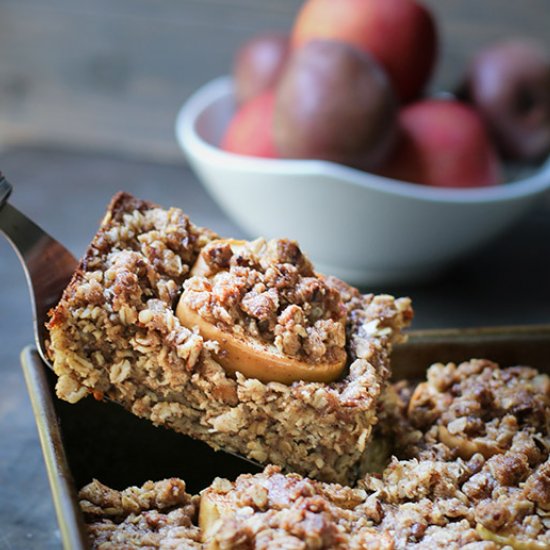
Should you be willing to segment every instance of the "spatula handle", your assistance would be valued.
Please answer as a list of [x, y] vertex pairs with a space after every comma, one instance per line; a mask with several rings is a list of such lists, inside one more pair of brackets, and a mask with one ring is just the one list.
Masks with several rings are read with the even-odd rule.
[[12, 191], [12, 187], [6, 179], [2, 173], [0, 173], [0, 211], [7, 202], [7, 198], [8, 199]]
[[69, 281], [77, 265], [77, 261], [67, 249], [26, 216], [6, 201], [12, 190], [12, 186], [8, 183], [2, 174], [0, 174], [0, 237], [2, 233], [12, 245], [18, 256], [25, 273], [30, 293], [34, 316], [34, 324], [36, 341], [42, 357], [46, 360], [45, 341], [47, 336], [45, 324], [48, 319], [47, 312], [58, 302], [62, 291]]

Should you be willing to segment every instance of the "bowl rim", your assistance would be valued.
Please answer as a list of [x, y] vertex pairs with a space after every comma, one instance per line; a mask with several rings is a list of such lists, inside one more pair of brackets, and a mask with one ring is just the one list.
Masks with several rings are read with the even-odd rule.
[[200, 136], [196, 129], [197, 120], [206, 110], [219, 101], [233, 95], [233, 79], [226, 75], [215, 78], [203, 85], [190, 96], [180, 108], [175, 121], [175, 135], [181, 149], [190, 158], [196, 157], [213, 165], [229, 170], [256, 173], [270, 173], [275, 175], [288, 176], [306, 175], [311, 176], [327, 176], [341, 180], [343, 184], [364, 188], [391, 195], [396, 195], [427, 202], [450, 203], [493, 203], [511, 201], [536, 195], [550, 189], [550, 156], [545, 160], [537, 171], [525, 178], [495, 186], [472, 188], [439, 188], [401, 181], [365, 172], [329, 161], [319, 160], [285, 159], [274, 159], [246, 156], [227, 152], [209, 143]]

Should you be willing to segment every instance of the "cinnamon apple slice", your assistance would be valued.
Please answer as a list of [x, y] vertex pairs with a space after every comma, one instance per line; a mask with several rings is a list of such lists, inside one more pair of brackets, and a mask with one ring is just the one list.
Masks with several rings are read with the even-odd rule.
[[439, 440], [451, 449], [455, 450], [460, 458], [467, 460], [477, 453], [481, 454], [487, 459], [495, 455], [504, 453], [504, 450], [499, 447], [495, 442], [485, 441], [478, 438], [469, 439], [457, 435], [451, 434], [445, 426], [439, 426], [438, 431]]
[[[450, 393], [440, 392], [428, 382], [421, 382], [416, 388], [411, 397], [408, 407], [408, 417], [414, 419], [415, 415], [423, 416], [427, 418], [431, 418], [431, 423], [437, 423], [442, 413], [450, 407], [452, 400]], [[501, 454], [505, 451], [499, 447], [497, 443], [479, 438], [469, 438], [464, 436], [451, 433], [446, 426], [440, 424], [437, 428], [437, 436], [440, 442], [456, 452], [459, 457], [465, 460], [470, 459], [475, 453], [480, 453], [487, 459], [497, 454]]]
[[545, 543], [534, 540], [523, 540], [518, 538], [512, 534], [496, 533], [489, 530], [482, 525], [478, 523], [476, 527], [476, 531], [482, 540], [494, 542], [503, 547], [509, 547], [515, 550], [547, 550], [548, 546]]
[[332, 382], [340, 376], [345, 366], [346, 360], [345, 356], [333, 362], [310, 363], [281, 354], [275, 346], [263, 343], [250, 337], [225, 330], [214, 324], [207, 321], [194, 311], [180, 299], [176, 310], [176, 314], [183, 326], [192, 329], [196, 327], [204, 339], [218, 341], [220, 350], [215, 356], [216, 361], [228, 372], [232, 374], [239, 372], [249, 378], [255, 378], [265, 383], [273, 381], [288, 384], [298, 380], [318, 382]]
[[251, 242], [228, 239], [211, 242], [203, 249], [191, 271], [191, 276], [176, 308], [176, 314], [183, 326], [197, 330], [205, 339], [218, 342], [218, 350], [212, 352], [221, 366], [232, 375], [238, 372], [249, 378], [254, 378], [264, 382], [277, 382], [288, 384], [298, 380], [327, 383], [339, 378], [346, 364], [345, 341], [345, 311], [341, 306], [340, 294], [314, 272], [313, 267], [294, 242], [283, 239], [268, 241], [260, 239]]
[[206, 548], [213, 550], [218, 548], [218, 544], [210, 540], [216, 529], [218, 520], [222, 518], [222, 516], [230, 513], [231, 509], [230, 505], [227, 501], [223, 494], [215, 493], [211, 489], [207, 489], [201, 493], [199, 513], [199, 527], [201, 531], [202, 542], [206, 544]]

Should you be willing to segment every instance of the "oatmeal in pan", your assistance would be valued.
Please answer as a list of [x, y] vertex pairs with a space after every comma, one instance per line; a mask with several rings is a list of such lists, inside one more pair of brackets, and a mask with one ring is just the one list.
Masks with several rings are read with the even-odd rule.
[[264, 472], [231, 480], [217, 479], [199, 495], [188, 495], [183, 480], [169, 479], [117, 491], [94, 481], [82, 489], [79, 496], [94, 548], [308, 548], [447, 549], [491, 550], [501, 548], [536, 550], [550, 547], [550, 381], [547, 375], [525, 366], [502, 368], [488, 360], [432, 365], [424, 382], [400, 381], [389, 385], [391, 350], [412, 318], [410, 301], [385, 295], [363, 295], [338, 279], [318, 275], [296, 242], [286, 239], [246, 241], [227, 240], [194, 225], [179, 209], [164, 209], [122, 193], [114, 198], [99, 230], [50, 320], [50, 352], [58, 379], [56, 391], [61, 398], [74, 403], [86, 396], [116, 401], [138, 416], [266, 464]]
[[389, 357], [393, 344], [402, 339], [401, 331], [413, 317], [409, 299], [361, 293], [337, 279], [317, 275], [296, 242], [286, 240], [244, 242], [218, 239], [212, 232], [195, 226], [178, 208], [165, 209], [122, 193], [114, 198], [100, 228], [50, 320], [50, 354], [58, 379], [56, 390], [59, 397], [73, 403], [89, 395], [116, 401], [137, 415], [209, 443], [212, 447], [236, 452], [254, 460], [327, 481], [353, 483], [359, 475], [373, 425], [377, 422], [376, 408], [389, 377]]
[[[352, 487], [312, 480], [296, 474], [283, 474], [278, 467], [270, 466], [261, 474], [239, 476], [235, 481], [217, 479], [200, 494], [199, 514], [193, 520], [205, 549], [263, 548], [419, 550], [442, 549], [495, 550], [501, 548], [521, 550], [540, 550], [550, 547], [550, 378], [528, 367], [501, 368], [490, 361], [473, 360], [459, 365], [434, 365], [428, 372], [428, 381], [419, 385], [396, 383], [379, 428], [388, 438], [393, 432], [397, 445], [395, 455], [379, 474], [367, 474]], [[87, 513], [91, 539], [98, 548], [98, 527], [105, 521]], [[89, 506], [89, 486], [80, 495], [84, 512]], [[441, 425], [459, 439], [440, 438]], [[126, 518], [119, 521], [120, 529], [125, 529]], [[131, 521], [140, 525], [139, 512]], [[146, 527], [142, 536], [149, 536]]]
[[550, 378], [535, 369], [523, 366], [503, 368], [488, 360], [473, 360], [460, 364], [435, 364], [427, 371], [427, 381], [417, 385], [402, 380], [391, 388], [385, 401], [385, 411], [378, 429], [386, 439], [392, 439], [394, 457], [381, 476], [368, 475], [357, 485], [376, 492], [386, 501], [401, 508], [413, 498], [425, 502], [424, 510], [447, 511], [447, 521], [467, 521], [480, 539], [494, 543], [496, 548], [507, 545], [519, 549], [541, 549], [550, 547]]

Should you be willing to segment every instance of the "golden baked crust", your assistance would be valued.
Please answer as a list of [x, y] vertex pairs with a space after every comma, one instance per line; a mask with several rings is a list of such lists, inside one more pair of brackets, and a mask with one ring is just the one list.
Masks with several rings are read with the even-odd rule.
[[387, 457], [393, 454], [401, 458], [435, 459], [452, 460], [459, 457], [467, 460], [477, 453], [489, 458], [508, 450], [519, 451], [538, 461], [541, 455], [540, 450], [548, 447], [545, 439], [548, 435], [550, 410], [550, 378], [530, 367], [520, 366], [504, 368], [489, 360], [474, 359], [458, 365], [437, 363], [428, 368], [426, 381], [419, 383], [407, 380], [401, 380], [389, 386], [380, 400], [378, 414], [380, 421], [376, 428], [375, 438], [392, 443], [386, 445]]
[[194, 226], [178, 208], [166, 210], [122, 193], [114, 199], [98, 232], [50, 320], [50, 354], [58, 380], [56, 391], [60, 398], [73, 403], [89, 394], [118, 402], [135, 414], [207, 442], [213, 447], [240, 453], [262, 463], [271, 463], [320, 479], [350, 483], [357, 478], [363, 454], [376, 418], [376, 405], [389, 377], [389, 356], [393, 343], [402, 339], [401, 330], [412, 320], [410, 301], [385, 295], [363, 295], [341, 282], [327, 277], [329, 294], [340, 293], [348, 320], [346, 324], [349, 364], [344, 377], [331, 384], [299, 381], [289, 385], [230, 375], [213, 359], [220, 343], [203, 339], [199, 334], [181, 325], [172, 308], [201, 249], [215, 237], [211, 232]]
[[[418, 385], [409, 403], [407, 416], [412, 426], [424, 433], [424, 438], [433, 445], [437, 442], [445, 443], [465, 460], [477, 452], [487, 458], [528, 443], [519, 443], [525, 438], [532, 440], [532, 446], [537, 447], [535, 441], [546, 436], [548, 431], [548, 416], [550, 408], [550, 382], [547, 376], [529, 367], [512, 367], [503, 369], [491, 361], [483, 360], [474, 360], [460, 364], [435, 364], [428, 370], [427, 381]], [[537, 451], [521, 448], [524, 453], [529, 454]]]
[[[350, 549], [371, 548], [392, 550], [400, 548], [457, 548], [469, 543], [479, 542], [479, 536], [467, 520], [453, 518], [449, 507], [423, 498], [397, 504], [390, 502], [380, 490], [366, 490], [361, 486], [354, 488], [317, 482], [294, 475], [283, 476], [276, 468], [268, 467], [262, 474], [241, 476], [234, 483], [217, 479], [201, 496], [201, 512], [205, 499], [222, 504], [222, 514], [203, 536], [207, 549], [237, 548], [241, 542], [245, 548], [263, 548]], [[493, 544], [486, 548], [496, 548]]]
[[376, 491], [387, 502], [399, 507], [425, 498], [427, 507], [447, 508], [453, 517], [465, 519], [481, 539], [512, 545], [517, 548], [545, 548], [550, 546], [550, 381], [548, 376], [528, 367], [501, 368], [491, 361], [475, 359], [461, 364], [435, 364], [428, 370], [427, 381], [415, 386], [409, 382], [398, 382], [386, 395], [383, 402], [386, 406], [380, 428], [384, 437], [394, 439], [393, 452], [397, 455], [385, 469], [382, 476], [368, 475], [358, 484], [370, 491]]

